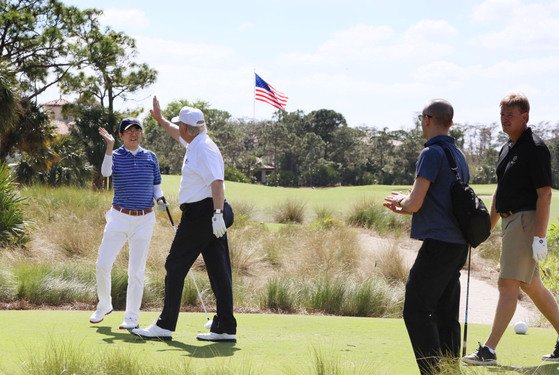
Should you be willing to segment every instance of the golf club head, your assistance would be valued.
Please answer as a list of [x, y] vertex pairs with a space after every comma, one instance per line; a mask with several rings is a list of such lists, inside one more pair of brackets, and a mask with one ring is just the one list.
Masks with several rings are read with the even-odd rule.
[[211, 320], [207, 320], [207, 321], [204, 325], [205, 328], [210, 329], [212, 325], [213, 321]]

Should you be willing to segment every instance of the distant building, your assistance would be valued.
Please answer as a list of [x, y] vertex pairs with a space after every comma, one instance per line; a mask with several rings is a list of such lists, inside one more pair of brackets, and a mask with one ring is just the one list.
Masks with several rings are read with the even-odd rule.
[[57, 133], [64, 135], [69, 133], [69, 129], [74, 123], [74, 118], [70, 116], [67, 117], [62, 114], [62, 107], [66, 104], [70, 103], [66, 100], [61, 98], [59, 99], [53, 100], [43, 104], [41, 106], [46, 112], [50, 112], [52, 115], [51, 119], [51, 123], [55, 128]]
[[257, 158], [258, 167], [256, 171], [256, 180], [264, 184], [265, 184], [269, 175], [275, 171], [275, 166], [274, 168], [273, 163], [267, 163], [261, 158]]

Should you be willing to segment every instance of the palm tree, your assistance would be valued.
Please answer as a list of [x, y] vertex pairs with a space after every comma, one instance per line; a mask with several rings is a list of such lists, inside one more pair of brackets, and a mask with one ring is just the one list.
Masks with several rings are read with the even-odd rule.
[[11, 143], [9, 139], [8, 134], [12, 132], [16, 125], [21, 111], [21, 107], [19, 101], [19, 96], [17, 92], [17, 84], [13, 73], [9, 72], [4, 66], [0, 66], [0, 160], [5, 160], [11, 148], [9, 145]]

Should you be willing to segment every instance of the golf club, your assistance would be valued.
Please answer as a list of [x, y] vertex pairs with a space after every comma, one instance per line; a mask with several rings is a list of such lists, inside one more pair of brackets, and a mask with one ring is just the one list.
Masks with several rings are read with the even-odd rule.
[[466, 346], [467, 348], [467, 326], [468, 322], [469, 294], [470, 279], [471, 257], [471, 246], [468, 245], [468, 260], [467, 281], [466, 296], [465, 305], [465, 309], [464, 332], [463, 342], [462, 355], [463, 358], [466, 355], [467, 351]]
[[[190, 275], [195, 287], [199, 299], [201, 303], [207, 320], [205, 324], [204, 323], [204, 327], [208, 329], [211, 328], [212, 322], [212, 321], [209, 317], [204, 301], [199, 288], [197, 284], [196, 279], [194, 275], [190, 269], [188, 273]], [[171, 224], [175, 232], [176, 232], [177, 228], [176, 228], [172, 217], [168, 206], [166, 206], [166, 211], [169, 218]]]

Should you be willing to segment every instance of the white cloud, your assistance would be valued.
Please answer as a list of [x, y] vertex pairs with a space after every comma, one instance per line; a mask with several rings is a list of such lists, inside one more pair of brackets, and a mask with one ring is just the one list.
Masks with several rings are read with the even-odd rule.
[[189, 65], [202, 66], [223, 66], [225, 61], [232, 64], [236, 58], [235, 53], [232, 48], [214, 44], [179, 42], [157, 38], [145, 37], [136, 37], [138, 49], [142, 53], [142, 57], [158, 64], [175, 65], [180, 67]]
[[100, 22], [105, 25], [108, 25], [119, 31], [126, 29], [127, 30], [140, 30], [148, 28], [150, 24], [150, 22], [144, 11], [137, 9], [120, 9], [111, 8], [103, 10], [102, 16], [100, 18]]
[[512, 49], [512, 51], [528, 51], [541, 50], [548, 51], [552, 50], [559, 51], [559, 7], [558, 2], [548, 3], [524, 3], [517, 0], [487, 0], [473, 10], [473, 18], [478, 21], [493, 24], [501, 29], [477, 36], [475, 41], [487, 49]]
[[512, 61], [510, 60], [506, 60], [500, 61], [486, 68], [483, 73], [482, 76], [486, 78], [511, 78], [509, 77], [523, 78], [530, 77], [533, 81], [537, 76], [541, 76], [545, 77], [550, 75], [557, 76], [559, 73], [559, 57], [546, 57], [542, 58], [529, 58]]
[[421, 20], [403, 32], [398, 33], [389, 26], [357, 25], [345, 30], [336, 32], [330, 39], [326, 41], [312, 53], [294, 53], [286, 54], [283, 58], [287, 63], [323, 64], [336, 65], [342, 63], [355, 62], [398, 61], [423, 57], [439, 57], [449, 55], [455, 49], [449, 42], [457, 32], [448, 22], [435, 20]]
[[521, 4], [519, 0], [487, 0], [474, 7], [472, 15], [473, 19], [480, 22], [491, 22], [496, 20], [507, 19], [514, 15], [515, 11]]
[[478, 71], [479, 67], [464, 67], [448, 61], [440, 60], [438, 61], [434, 61], [418, 67], [414, 73], [413, 76], [416, 81], [425, 83], [430, 85], [453, 86], [462, 86], [467, 81]]

